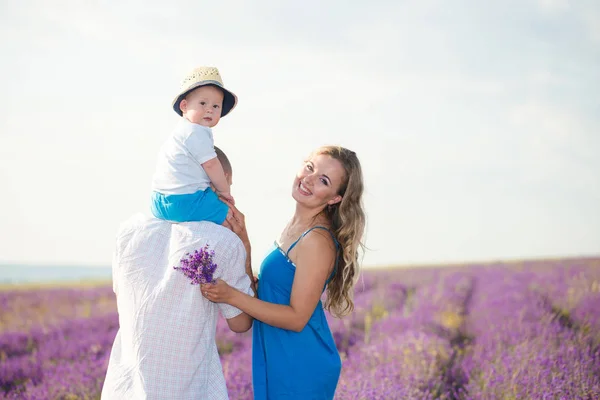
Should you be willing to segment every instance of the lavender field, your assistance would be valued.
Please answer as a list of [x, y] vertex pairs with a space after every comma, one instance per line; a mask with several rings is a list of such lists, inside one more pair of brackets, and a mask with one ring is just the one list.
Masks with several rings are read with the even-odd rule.
[[[344, 363], [336, 399], [600, 399], [600, 258], [594, 258], [435, 268], [395, 269], [365, 272], [358, 284], [355, 313], [343, 319], [328, 318]], [[109, 286], [7, 290], [0, 291], [0, 399], [99, 399], [112, 342], [118, 328], [115, 298]], [[221, 320], [218, 327], [218, 342], [231, 399], [251, 399], [251, 333], [232, 334]]]

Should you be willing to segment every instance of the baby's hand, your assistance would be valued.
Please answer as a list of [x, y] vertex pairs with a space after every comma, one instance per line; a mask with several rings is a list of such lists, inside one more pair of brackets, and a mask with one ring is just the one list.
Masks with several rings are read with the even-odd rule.
[[218, 192], [219, 196], [223, 197], [226, 201], [230, 202], [233, 205], [235, 205], [235, 201], [233, 197], [231, 196], [230, 192]]

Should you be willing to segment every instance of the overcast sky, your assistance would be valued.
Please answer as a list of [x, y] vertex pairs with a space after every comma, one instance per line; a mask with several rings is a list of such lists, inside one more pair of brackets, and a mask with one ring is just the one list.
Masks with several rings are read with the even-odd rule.
[[256, 268], [263, 255], [294, 213], [291, 186], [296, 169], [311, 150], [323, 144], [339, 144], [356, 151], [363, 165], [366, 188], [365, 203], [368, 220], [366, 265], [406, 264], [600, 254], [600, 1], [493, 1], [341, 1], [175, 1], [3, 0], [0, 4], [0, 187], [0, 263], [109, 265], [118, 224], [137, 211], [148, 212], [151, 180], [158, 149], [178, 120], [170, 105], [186, 72], [198, 65], [218, 66], [227, 87], [239, 96], [239, 106], [213, 129], [216, 144], [228, 153], [234, 168], [233, 196], [247, 217]]

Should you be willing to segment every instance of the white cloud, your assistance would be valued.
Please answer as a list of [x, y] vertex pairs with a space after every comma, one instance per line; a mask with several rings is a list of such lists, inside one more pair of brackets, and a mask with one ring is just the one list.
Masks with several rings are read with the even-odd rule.
[[[594, 97], [600, 62], [592, 35], [570, 44], [582, 27], [572, 25], [576, 11], [559, 2], [528, 3], [515, 14], [516, 2], [458, 3], [449, 8], [440, 2], [319, 3], [243, 2], [211, 4], [211, 18], [203, 18], [207, 4], [192, 2], [53, 3], [25, 1], [11, 3], [0, 17], [0, 48], [7, 57], [0, 67], [9, 80], [0, 96], [0, 176], [10, 204], [0, 208], [1, 229], [0, 260], [47, 262], [108, 263], [118, 222], [146, 205], [156, 151], [177, 118], [168, 108], [182, 75], [197, 64], [218, 65], [228, 86], [240, 96], [239, 108], [215, 128], [216, 143], [228, 152], [234, 165], [234, 192], [247, 217], [258, 261], [294, 209], [288, 188], [298, 163], [312, 148], [325, 143], [339, 143], [357, 151], [364, 165], [369, 223], [367, 263], [377, 264], [527, 256], [599, 251], [600, 225], [590, 199], [598, 198], [599, 165], [594, 152], [599, 145], [598, 99]], [[561, 225], [579, 233], [571, 240], [559, 231]], [[538, 203], [550, 197], [544, 208]], [[40, 250], [29, 250], [33, 242]]]
[[551, 13], [560, 13], [565, 11], [570, 8], [570, 0], [537, 0], [537, 4], [543, 11]]
[[597, 169], [600, 165], [596, 159], [595, 149], [600, 148], [600, 139], [594, 134], [600, 127], [598, 123], [588, 126], [584, 117], [564, 107], [554, 107], [539, 101], [532, 101], [515, 106], [511, 113], [510, 123], [523, 135], [523, 145], [521, 149], [521, 161], [524, 166], [522, 179], [528, 180], [552, 182], [556, 185], [564, 185], [566, 189], [578, 184], [582, 188], [587, 188], [600, 199], [600, 188], [597, 184], [598, 173]]
[[591, 40], [595, 42], [596, 44], [600, 44], [600, 11], [598, 8], [588, 7], [582, 11], [581, 15], [584, 25]]

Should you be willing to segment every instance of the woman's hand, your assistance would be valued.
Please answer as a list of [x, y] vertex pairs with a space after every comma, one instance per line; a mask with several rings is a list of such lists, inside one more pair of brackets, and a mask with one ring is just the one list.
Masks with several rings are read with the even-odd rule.
[[218, 278], [217, 281], [213, 283], [202, 284], [200, 285], [203, 296], [209, 300], [216, 303], [229, 303], [231, 299], [235, 293], [235, 289], [231, 287], [224, 281]]

